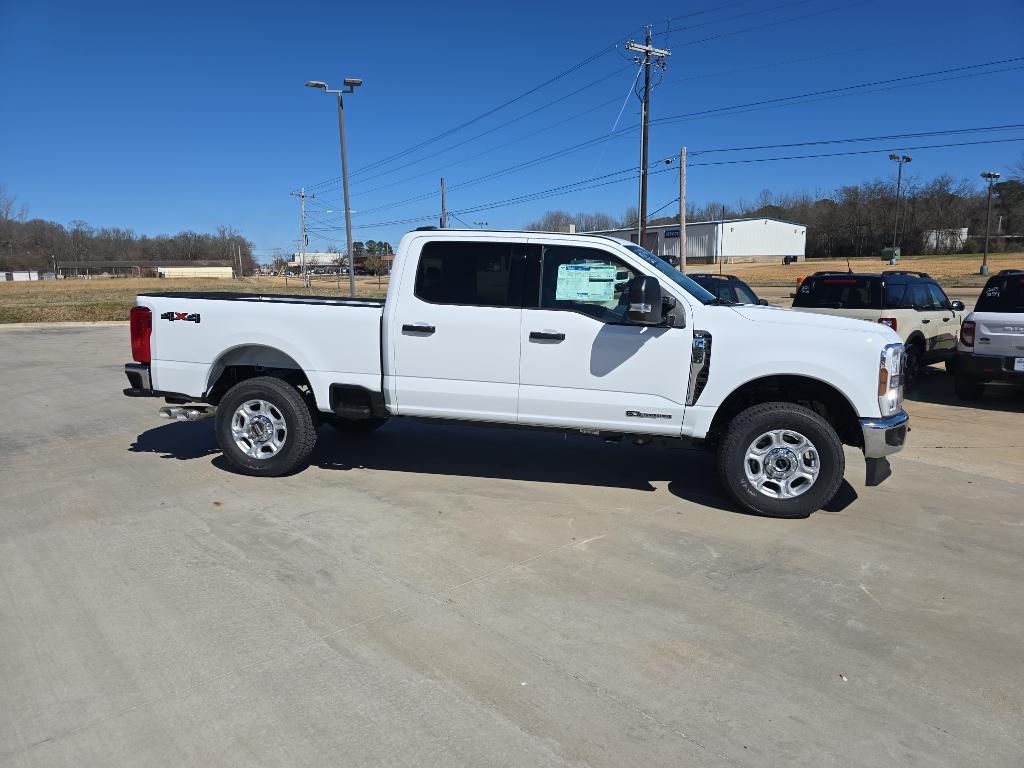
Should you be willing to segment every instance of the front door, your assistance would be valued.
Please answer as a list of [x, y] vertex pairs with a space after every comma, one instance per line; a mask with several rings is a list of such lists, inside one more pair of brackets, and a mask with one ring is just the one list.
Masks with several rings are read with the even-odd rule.
[[394, 354], [391, 409], [398, 414], [515, 423], [516, 417], [521, 322], [519, 265], [525, 261], [525, 244], [447, 240], [424, 243], [415, 264], [409, 266], [401, 279], [414, 282], [414, 287], [400, 302], [389, 329], [389, 345]]
[[541, 258], [539, 295], [523, 309], [521, 343], [519, 424], [593, 428], [619, 432], [680, 435], [687, 388], [692, 336], [689, 328], [662, 328], [630, 324], [626, 315], [628, 307], [627, 285], [637, 272], [608, 249], [547, 244], [541, 240], [531, 240], [531, 258]]

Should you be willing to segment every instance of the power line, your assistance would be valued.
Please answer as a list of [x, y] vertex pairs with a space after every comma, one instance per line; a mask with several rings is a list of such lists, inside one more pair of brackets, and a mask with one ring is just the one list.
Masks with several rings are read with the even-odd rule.
[[[788, 106], [807, 98], [824, 96], [839, 97], [854, 95], [861, 89], [884, 84], [903, 83], [903, 87], [926, 85], [936, 81], [927, 81], [916, 83], [911, 81], [942, 74], [970, 72], [959, 77], [972, 77], [998, 73], [1007, 70], [973, 71], [1002, 64], [1024, 61], [1024, 56], [985, 63], [970, 65], [876, 81], [872, 81], [829, 89], [735, 105], [720, 107], [656, 119], [654, 124], [700, 119], [734, 113], [738, 111], [754, 111], [758, 109]], [[453, 191], [490, 180], [573, 154], [632, 133], [637, 130], [638, 126], [630, 126], [516, 164], [452, 186]], [[427, 198], [436, 193], [431, 192], [409, 198], [399, 202], [374, 207], [375, 211]]]
[[[583, 117], [605, 106], [620, 102], [617, 96], [587, 109], [528, 133], [463, 158], [437, 166], [425, 171], [361, 191], [364, 195], [438, 173], [480, 157], [502, 149]], [[754, 66], [709, 73], [666, 81], [664, 85], [757, 70], [773, 66], [782, 66], [872, 50], [885, 47], [880, 45], [827, 53], [816, 56], [767, 63]], [[432, 158], [486, 134], [479, 134], [458, 144], [412, 161], [406, 164], [357, 181], [356, 185], [390, 174]], [[502, 128], [507, 127], [508, 123], [484, 133], [491, 133]], [[551, 106], [561, 100], [554, 100], [543, 107]], [[634, 65], [630, 64], [614, 73], [615, 74]], [[340, 177], [332, 184], [335, 188], [340, 181]], [[589, 86], [567, 95], [571, 96]], [[540, 108], [526, 115], [537, 112]]]
[[[574, 192], [627, 182], [632, 179], [628, 176], [616, 179], [607, 177], [632, 173], [633, 169], [621, 171], [571, 183], [552, 188], [458, 210], [455, 214], [467, 214], [504, 207]], [[730, 161], [717, 161], [702, 163], [690, 163], [688, 167], [709, 166], [814, 159], [872, 154], [885, 150], [879, 148], [875, 149], [764, 158], [749, 158]], [[1024, 141], [1024, 137], [910, 146], [894, 146], [890, 149], [909, 150], [922, 150], [1005, 143]], [[435, 214], [424, 215], [389, 221], [360, 224], [360, 228], [370, 228], [403, 224], [433, 219]], [[650, 176], [676, 170], [672, 168], [662, 168], [650, 171]]]
[[[454, 133], [480, 121], [577, 71], [613, 50], [616, 46], [608, 45], [567, 69], [514, 97], [474, 117], [430, 138], [373, 162], [353, 172], [358, 174], [391, 162], [427, 146]], [[311, 188], [317, 188], [326, 182], [311, 185]]]

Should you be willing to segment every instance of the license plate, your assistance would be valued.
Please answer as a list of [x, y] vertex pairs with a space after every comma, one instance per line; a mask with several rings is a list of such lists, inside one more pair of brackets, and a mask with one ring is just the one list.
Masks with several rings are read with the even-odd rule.
[[1024, 358], [1019, 357], [1014, 359], [1014, 370], [1017, 371], [1024, 372]]

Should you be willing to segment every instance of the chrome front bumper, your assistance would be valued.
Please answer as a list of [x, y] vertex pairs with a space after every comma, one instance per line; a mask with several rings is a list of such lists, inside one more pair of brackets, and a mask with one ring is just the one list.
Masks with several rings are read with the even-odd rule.
[[870, 487], [878, 485], [891, 475], [891, 469], [886, 457], [903, 449], [909, 429], [909, 418], [904, 410], [899, 413], [889, 418], [861, 418], [860, 423], [862, 429], [866, 471], [865, 484]]
[[909, 417], [904, 410], [889, 418], [861, 418], [860, 423], [863, 435], [864, 454], [867, 459], [882, 458], [901, 450], [904, 446], [909, 428]]

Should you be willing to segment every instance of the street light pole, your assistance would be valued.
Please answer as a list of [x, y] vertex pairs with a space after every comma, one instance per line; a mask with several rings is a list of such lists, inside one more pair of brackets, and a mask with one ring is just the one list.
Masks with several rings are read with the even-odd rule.
[[896, 248], [897, 244], [898, 218], [900, 194], [903, 164], [911, 162], [912, 158], [908, 155], [900, 155], [896, 153], [889, 154], [889, 159], [899, 163], [894, 218], [894, 225], [892, 243], [892, 247]]
[[346, 78], [343, 82], [345, 87], [341, 89], [329, 89], [326, 83], [321, 81], [310, 81], [306, 83], [307, 87], [317, 88], [337, 95], [339, 132], [345, 220], [348, 262], [350, 296], [354, 298], [356, 293], [350, 200], [348, 179], [343, 95], [354, 93], [354, 90], [362, 84], [362, 80], [355, 78]]
[[989, 274], [989, 269], [987, 263], [987, 259], [989, 251], [990, 226], [991, 222], [992, 191], [994, 183], [1000, 178], [1000, 173], [987, 171], [981, 173], [981, 177], [986, 180], [988, 184], [986, 229], [983, 262], [979, 274], [985, 276]]

